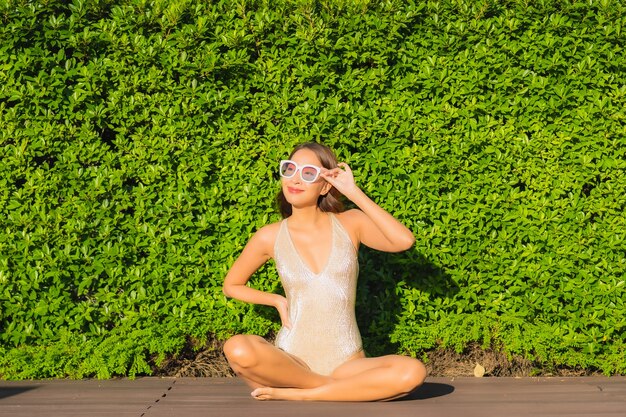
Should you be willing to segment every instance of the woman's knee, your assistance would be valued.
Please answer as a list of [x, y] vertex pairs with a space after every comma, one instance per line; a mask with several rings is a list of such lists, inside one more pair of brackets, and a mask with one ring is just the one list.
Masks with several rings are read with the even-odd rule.
[[223, 347], [223, 351], [231, 366], [241, 368], [248, 368], [254, 366], [257, 362], [257, 349], [254, 347], [260, 342], [257, 336], [247, 335], [235, 335], [226, 341]]
[[398, 365], [399, 376], [398, 381], [401, 385], [402, 391], [407, 393], [412, 391], [422, 385], [427, 375], [427, 370], [422, 362], [414, 358], [404, 357], [402, 361]]

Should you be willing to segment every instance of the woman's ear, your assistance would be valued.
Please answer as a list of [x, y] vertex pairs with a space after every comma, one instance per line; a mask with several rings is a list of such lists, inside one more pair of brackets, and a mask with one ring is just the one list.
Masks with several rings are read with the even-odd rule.
[[332, 184], [326, 182], [323, 187], [320, 193], [320, 195], [325, 196], [332, 188]]

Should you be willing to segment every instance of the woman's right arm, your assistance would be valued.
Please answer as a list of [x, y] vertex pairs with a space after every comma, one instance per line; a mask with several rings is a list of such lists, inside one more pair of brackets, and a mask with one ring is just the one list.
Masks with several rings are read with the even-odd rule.
[[223, 293], [228, 297], [234, 298], [248, 303], [259, 304], [275, 307], [279, 312], [283, 325], [289, 326], [287, 316], [287, 301], [282, 295], [261, 291], [247, 286], [249, 279], [273, 254], [272, 250], [276, 234], [276, 230], [271, 226], [266, 226], [255, 233], [249, 241], [240, 255], [231, 267], [225, 278], [223, 286]]

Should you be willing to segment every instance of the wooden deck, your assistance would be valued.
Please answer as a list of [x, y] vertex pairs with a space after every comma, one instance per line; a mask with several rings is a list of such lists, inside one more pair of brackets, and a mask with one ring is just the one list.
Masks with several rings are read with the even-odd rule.
[[223, 417], [282, 416], [297, 417], [320, 416], [324, 417], [345, 416], [423, 417], [438, 416], [488, 417], [493, 416], [547, 416], [626, 417], [626, 377], [579, 377], [572, 378], [429, 378], [426, 384], [407, 399], [385, 403], [259, 402], [249, 397], [250, 390], [237, 378], [151, 378], [108, 380], [0, 381], [0, 417], [89, 417], [93, 416], [138, 417], [174, 417], [218, 416]]

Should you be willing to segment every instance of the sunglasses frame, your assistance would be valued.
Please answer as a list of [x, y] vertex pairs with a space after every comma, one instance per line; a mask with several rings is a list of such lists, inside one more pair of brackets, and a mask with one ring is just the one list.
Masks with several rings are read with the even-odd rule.
[[[280, 163], [279, 173], [281, 177], [286, 178], [293, 178], [300, 171], [300, 177], [304, 183], [314, 183], [320, 176], [321, 172], [321, 168], [317, 166], [309, 164], [299, 165], [292, 160], [281, 160]], [[302, 175], [302, 170], [305, 168], [312, 168], [317, 172], [313, 180], [306, 180]], [[296, 168], [293, 174], [289, 176], [283, 174], [283, 169], [282, 171], [283, 166], [288, 163], [293, 164]]]

